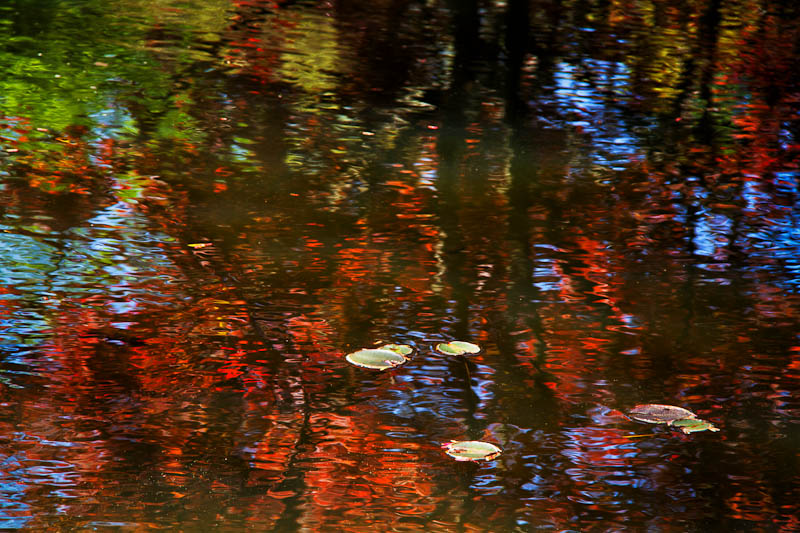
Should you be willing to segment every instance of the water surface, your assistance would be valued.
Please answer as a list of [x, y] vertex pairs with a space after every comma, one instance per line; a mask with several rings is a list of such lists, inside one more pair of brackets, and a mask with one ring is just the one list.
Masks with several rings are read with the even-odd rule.
[[[0, 7], [0, 435], [0, 528], [37, 530], [302, 531], [793, 531], [800, 528], [800, 401], [800, 264], [798, 7], [788, 1], [720, 2], [380, 1], [309, 2], [133, 0], [12, 0]], [[721, 431], [689, 434], [632, 421], [623, 414], [639, 402], [679, 405], [714, 423]], [[347, 365], [345, 353], [386, 342], [408, 343], [417, 349], [407, 364], [388, 373]], [[492, 441], [505, 451], [489, 463], [457, 463], [442, 452], [441, 443], [473, 439]], [[436, 354], [435, 344], [456, 339], [476, 342], [484, 351], [467, 359]]]

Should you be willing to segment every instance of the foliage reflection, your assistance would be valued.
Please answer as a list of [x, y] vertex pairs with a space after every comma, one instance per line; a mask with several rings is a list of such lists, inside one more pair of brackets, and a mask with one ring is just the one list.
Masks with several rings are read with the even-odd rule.
[[[798, 7], [790, 1], [584, 2], [546, 0], [306, 3], [247, 0], [180, 1], [13, 1], [0, 8], [0, 209], [0, 339], [1, 526], [38, 529], [143, 528], [376, 531], [525, 531], [531, 528], [666, 530], [795, 529], [797, 388], [800, 348], [797, 335], [800, 238], [798, 231]], [[684, 405], [722, 429], [721, 433], [687, 435], [635, 425], [621, 412], [640, 401]], [[389, 342], [408, 343], [417, 349], [410, 362], [394, 372], [374, 373], [347, 365], [344, 353]], [[439, 446], [452, 439], [497, 441], [505, 452], [487, 464], [453, 464]], [[437, 354], [431, 347], [455, 339], [476, 341], [485, 351], [468, 359]]]

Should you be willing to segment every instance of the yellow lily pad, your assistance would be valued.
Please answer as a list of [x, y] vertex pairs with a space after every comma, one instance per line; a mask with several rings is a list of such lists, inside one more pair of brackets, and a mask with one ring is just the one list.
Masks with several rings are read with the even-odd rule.
[[493, 459], [502, 453], [501, 449], [493, 444], [482, 441], [452, 441], [442, 445], [446, 453], [452, 457], [457, 461], [470, 461], [489, 460]]

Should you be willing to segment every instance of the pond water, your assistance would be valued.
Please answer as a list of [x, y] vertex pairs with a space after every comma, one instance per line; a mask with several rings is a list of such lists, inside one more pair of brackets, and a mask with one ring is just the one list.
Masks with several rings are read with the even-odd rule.
[[[1, 529], [132, 531], [766, 531], [800, 531], [800, 169], [800, 9], [794, 0], [705, 1], [345, 0], [322, 2], [246, 0], [6, 0], [0, 8], [0, 509]], [[625, 414], [643, 402], [687, 408], [720, 429], [693, 433], [634, 421]], [[382, 372], [349, 365], [345, 354], [392, 341], [415, 348], [407, 364]], [[501, 456], [482, 462], [455, 462], [441, 447], [451, 440], [484, 440], [502, 448]], [[433, 347], [452, 340], [473, 341], [482, 351], [470, 356], [443, 355]]]

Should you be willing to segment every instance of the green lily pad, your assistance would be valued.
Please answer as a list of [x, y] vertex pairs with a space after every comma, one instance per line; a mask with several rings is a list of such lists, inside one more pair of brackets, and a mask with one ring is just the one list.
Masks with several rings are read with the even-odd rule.
[[448, 343], [441, 343], [436, 345], [436, 350], [447, 355], [458, 355], [462, 353], [455, 348], [451, 347]]
[[392, 351], [404, 356], [409, 355], [413, 352], [413, 348], [409, 345], [401, 344], [387, 344], [380, 347], [378, 349]]
[[379, 370], [385, 370], [399, 366], [409, 360], [403, 355], [394, 351], [385, 349], [363, 349], [346, 355], [346, 360], [351, 364], [362, 367]]
[[452, 457], [457, 461], [470, 461], [489, 460], [493, 459], [502, 453], [501, 449], [493, 444], [481, 441], [452, 441], [442, 445], [446, 453]]
[[716, 432], [721, 431], [712, 424], [712, 423], [705, 420], [693, 418], [686, 419], [674, 420], [670, 425], [680, 428], [683, 432], [687, 434], [695, 432], [708, 431]]
[[448, 343], [441, 343], [436, 346], [436, 350], [447, 355], [462, 355], [466, 353], [473, 354], [480, 352], [481, 348], [475, 344], [463, 341], [452, 341]]
[[629, 416], [634, 419], [642, 422], [660, 424], [669, 424], [677, 420], [686, 419], [696, 419], [696, 415], [692, 412], [686, 409], [677, 406], [658, 404], [644, 404], [637, 405], [628, 412]]
[[452, 341], [448, 343], [451, 347], [455, 347], [456, 349], [461, 350], [465, 353], [471, 353], [469, 354], [479, 353], [481, 349], [478, 345], [469, 342], [461, 341]]

